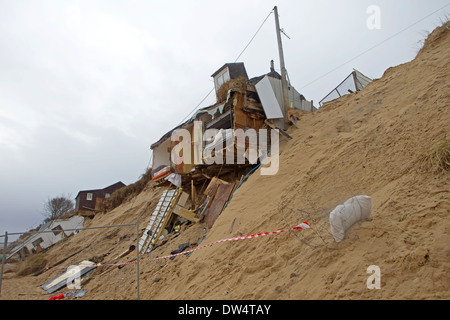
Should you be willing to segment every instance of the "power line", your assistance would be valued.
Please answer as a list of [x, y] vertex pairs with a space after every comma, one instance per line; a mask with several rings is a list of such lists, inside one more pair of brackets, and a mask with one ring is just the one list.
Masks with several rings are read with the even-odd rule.
[[[259, 27], [253, 36], [244, 48], [237, 57], [234, 62], [237, 62], [238, 60], [246, 50], [252, 42], [259, 32], [265, 23], [273, 12], [273, 10], [270, 11], [270, 12]], [[208, 93], [192, 111], [178, 124], [180, 125], [196, 111], [199, 106], [205, 101], [214, 90], [216, 88], [212, 88]]]
[[359, 54], [353, 58], [347, 61], [335, 68], [319, 77], [300, 88], [300, 90], [305, 88], [316, 82], [321, 79], [335, 71], [343, 66], [356, 59], [377, 47], [381, 45], [395, 37], [401, 33], [405, 31], [426, 19], [436, 13], [448, 6], [450, 5], [450, 3], [447, 4], [434, 12], [433, 12], [421, 19], [417, 21], [405, 28], [372, 47]]
[[179, 124], [180, 125], [188, 118], [192, 115], [192, 112], [193, 114], [195, 110], [196, 111], [199, 106], [205, 101], [214, 90], [216, 88], [212, 88], [208, 93], [199, 103]]
[[261, 29], [267, 20], [273, 12], [273, 9], [264, 20], [256, 32], [248, 43], [242, 51], [238, 56], [234, 62], [238, 62], [237, 61], [245, 51], [254, 39]]

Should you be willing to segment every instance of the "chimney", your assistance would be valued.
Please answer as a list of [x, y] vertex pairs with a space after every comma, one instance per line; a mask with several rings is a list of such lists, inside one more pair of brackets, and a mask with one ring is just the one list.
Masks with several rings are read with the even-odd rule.
[[270, 68], [271, 72], [275, 72], [274, 65], [274, 60], [271, 60], [271, 67]]

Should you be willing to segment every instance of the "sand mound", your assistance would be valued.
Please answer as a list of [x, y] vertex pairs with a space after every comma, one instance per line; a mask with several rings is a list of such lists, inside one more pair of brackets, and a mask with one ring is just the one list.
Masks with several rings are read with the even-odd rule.
[[[176, 238], [145, 256], [149, 259], [169, 253], [184, 242], [199, 243], [206, 234], [203, 245], [224, 238], [292, 227], [303, 221], [308, 221], [312, 229], [288, 232], [272, 236], [220, 244], [171, 260], [150, 260], [140, 264], [140, 294], [142, 299], [449, 299], [450, 223], [448, 216], [450, 205], [450, 182], [448, 169], [436, 170], [423, 166], [423, 159], [450, 137], [450, 91], [450, 32], [448, 23], [432, 32], [414, 61], [387, 70], [381, 79], [375, 80], [363, 90], [326, 104], [315, 113], [303, 115], [298, 124], [299, 129], [291, 128], [292, 140], [281, 142], [280, 169], [276, 176], [261, 176], [258, 170], [240, 187], [211, 230], [206, 233], [202, 224], [191, 225]], [[137, 238], [131, 229], [114, 234], [109, 231], [80, 234], [48, 252], [47, 261], [70, 252], [91, 244], [90, 249], [74, 257], [73, 262], [106, 252], [119, 253]], [[134, 299], [136, 295], [136, 270], [134, 265], [95, 275], [84, 287], [88, 292], [84, 299]], [[357, 223], [347, 231], [344, 242], [336, 243], [330, 233], [328, 214], [339, 204], [356, 195], [370, 195], [373, 203], [371, 219]], [[108, 213], [95, 218], [92, 225], [133, 222], [139, 217], [144, 225], [162, 190], [150, 186], [134, 199]], [[9, 278], [4, 281], [2, 295], [15, 299], [47, 297], [35, 287], [58, 274], [54, 269], [37, 277]], [[381, 290], [369, 290], [366, 285], [368, 276], [367, 268], [372, 265], [380, 266], [381, 274]], [[34, 294], [17, 296], [19, 291]], [[12, 288], [18, 283], [28, 287]]]

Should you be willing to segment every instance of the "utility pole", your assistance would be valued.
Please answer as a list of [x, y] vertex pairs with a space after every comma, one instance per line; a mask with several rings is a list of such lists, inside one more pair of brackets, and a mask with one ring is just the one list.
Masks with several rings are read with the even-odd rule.
[[288, 93], [288, 88], [286, 76], [286, 73], [284, 57], [282, 45], [281, 34], [279, 22], [278, 11], [277, 6], [275, 6], [274, 9], [277, 36], [279, 53], [282, 82], [283, 104], [283, 110], [285, 121], [283, 129], [287, 129], [288, 123], [289, 98]]

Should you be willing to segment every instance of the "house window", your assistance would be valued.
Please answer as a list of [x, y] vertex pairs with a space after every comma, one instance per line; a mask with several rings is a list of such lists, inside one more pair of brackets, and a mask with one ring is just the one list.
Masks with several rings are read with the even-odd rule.
[[92, 200], [93, 196], [93, 194], [91, 193], [87, 193], [87, 200]]
[[39, 245], [39, 244], [43, 242], [43, 239], [41, 238], [40, 238], [36, 239], [36, 240], [32, 242], [33, 247], [35, 247]]
[[64, 230], [62, 229], [61, 225], [57, 225], [56, 227], [52, 228], [52, 232], [53, 230], [54, 235], [57, 235]]
[[109, 198], [110, 196], [109, 192], [108, 194], [107, 192], [105, 195], [105, 198]]
[[217, 90], [226, 82], [230, 80], [230, 76], [228, 68], [227, 68], [224, 70], [215, 77], [216, 86], [216, 90]]

